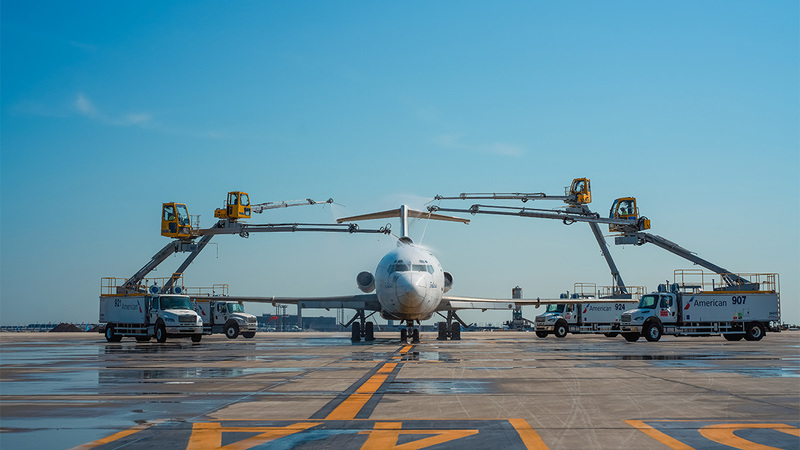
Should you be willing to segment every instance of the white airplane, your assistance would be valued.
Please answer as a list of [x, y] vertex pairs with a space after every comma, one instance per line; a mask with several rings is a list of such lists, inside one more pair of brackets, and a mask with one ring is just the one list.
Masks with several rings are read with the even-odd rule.
[[365, 294], [343, 296], [304, 298], [298, 297], [240, 298], [245, 301], [270, 302], [274, 305], [281, 304], [296, 304], [303, 308], [350, 308], [356, 310], [356, 314], [344, 327], [352, 326], [352, 339], [355, 343], [363, 338], [368, 341], [374, 340], [374, 324], [365, 319], [377, 312], [384, 319], [404, 322], [407, 326], [401, 330], [401, 341], [419, 342], [419, 330], [416, 325], [438, 313], [447, 321], [439, 323], [438, 340], [460, 340], [460, 325], [467, 326], [455, 313], [462, 309], [496, 309], [511, 310], [517, 305], [550, 303], [548, 300], [521, 300], [455, 297], [444, 296], [453, 287], [453, 276], [444, 270], [437, 258], [426, 248], [413, 243], [407, 233], [408, 217], [469, 223], [468, 219], [412, 210], [403, 205], [399, 209], [338, 219], [338, 223], [394, 217], [401, 217], [401, 236], [398, 240], [397, 247], [384, 256], [378, 264], [375, 275], [365, 270], [356, 276], [357, 287]]

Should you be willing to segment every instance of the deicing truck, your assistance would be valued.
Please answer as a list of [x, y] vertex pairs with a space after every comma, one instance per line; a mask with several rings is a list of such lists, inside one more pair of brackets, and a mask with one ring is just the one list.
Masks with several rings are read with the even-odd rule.
[[166, 342], [168, 337], [190, 337], [193, 342], [201, 342], [203, 330], [203, 322], [199, 315], [194, 311], [190, 298], [186, 295], [153, 293], [145, 295], [123, 295], [119, 296], [105, 295], [100, 297], [100, 306], [99, 321], [106, 324], [104, 333], [107, 342], [118, 342], [124, 337], [133, 337], [140, 342], [147, 342], [154, 336], [159, 343]]
[[[569, 295], [561, 294], [566, 303], [550, 304], [544, 313], [535, 317], [534, 330], [538, 337], [544, 338], [551, 334], [563, 339], [568, 333], [576, 334], [587, 333], [601, 333], [608, 337], [616, 337], [620, 330], [620, 314], [635, 305], [637, 301], [630, 298], [610, 298], [601, 294], [599, 299], [593, 283], [575, 283], [575, 293], [571, 297], [573, 302], [567, 304]], [[641, 295], [640, 291], [645, 292], [643, 287], [627, 287], [627, 290], [634, 294], [622, 294], [628, 297]], [[601, 287], [601, 290], [610, 289], [607, 287]]]
[[659, 285], [659, 291], [642, 296], [637, 308], [624, 312], [621, 317], [621, 331], [624, 338], [630, 342], [635, 342], [642, 334], [650, 342], [658, 341], [663, 334], [679, 336], [702, 336], [721, 335], [730, 342], [745, 339], [749, 341], [761, 341], [767, 330], [780, 332], [780, 308], [778, 278], [777, 274], [722, 274], [720, 282], [692, 284], [683, 282], [683, 271], [676, 271], [676, 282]]
[[233, 301], [197, 298], [195, 296], [195, 310], [201, 317], [203, 321], [203, 334], [214, 334], [223, 333], [230, 339], [235, 339], [240, 334], [246, 338], [254, 338], [257, 328], [257, 319], [254, 315], [246, 313], [241, 303]]

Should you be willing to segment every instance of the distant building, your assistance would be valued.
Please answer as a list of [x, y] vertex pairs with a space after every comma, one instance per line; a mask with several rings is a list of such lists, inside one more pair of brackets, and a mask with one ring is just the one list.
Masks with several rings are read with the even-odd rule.
[[322, 316], [314, 317], [302, 316], [302, 329], [298, 323], [298, 315], [284, 315], [264, 314], [257, 317], [258, 328], [273, 331], [297, 331], [300, 329], [304, 330], [325, 331], [346, 331], [343, 327], [338, 324], [336, 318]]

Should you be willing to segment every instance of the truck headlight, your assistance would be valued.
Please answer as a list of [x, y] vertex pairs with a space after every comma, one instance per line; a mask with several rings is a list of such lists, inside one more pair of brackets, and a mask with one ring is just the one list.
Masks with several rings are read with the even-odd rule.
[[168, 317], [164, 319], [166, 320], [164, 321], [172, 323], [176, 322], [176, 320], [174, 318]]
[[633, 321], [640, 321], [644, 318], [642, 317], [637, 317], [633, 318]]
[[547, 318], [546, 321], [547, 322], [554, 322], [555, 320], [555, 318], [549, 317], [551, 318]]

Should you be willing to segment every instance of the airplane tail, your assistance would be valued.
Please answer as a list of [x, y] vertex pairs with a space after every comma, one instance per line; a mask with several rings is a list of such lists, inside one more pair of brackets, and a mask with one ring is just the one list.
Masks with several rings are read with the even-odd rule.
[[425, 219], [458, 222], [468, 224], [471, 220], [462, 218], [427, 212], [410, 209], [405, 205], [401, 205], [401, 207], [397, 209], [342, 218], [337, 219], [337, 223], [365, 220], [400, 217], [401, 219], [401, 237], [408, 238], [408, 217]]

